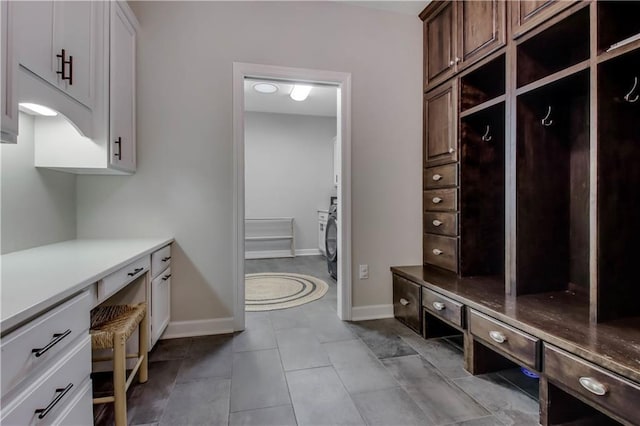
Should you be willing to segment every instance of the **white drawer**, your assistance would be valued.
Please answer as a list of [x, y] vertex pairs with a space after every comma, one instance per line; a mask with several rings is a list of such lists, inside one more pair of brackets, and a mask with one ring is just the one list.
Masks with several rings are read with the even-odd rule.
[[0, 341], [1, 361], [1, 377], [2, 395], [4, 395], [27, 376], [31, 372], [46, 366], [47, 362], [63, 350], [80, 335], [87, 332], [89, 325], [90, 298], [88, 292], [84, 292], [79, 295], [39, 317], [6, 336]]
[[73, 399], [53, 423], [53, 424], [63, 426], [69, 426], [92, 425], [93, 421], [92, 384], [91, 380], [87, 380], [78, 391]]
[[155, 344], [168, 324], [170, 319], [170, 299], [171, 277], [171, 268], [167, 268], [163, 273], [152, 281], [151, 292], [151, 313], [152, 335], [152, 346]]
[[71, 404], [76, 389], [89, 379], [91, 368], [91, 339], [88, 332], [85, 337], [80, 339], [79, 343], [54, 364], [31, 386], [3, 407], [3, 415], [1, 422], [3, 426], [49, 425]]
[[138, 278], [150, 269], [150, 256], [145, 256], [113, 273], [104, 278], [98, 282], [98, 303], [102, 302], [125, 286], [125, 285]]
[[151, 258], [151, 271], [152, 279], [156, 277], [170, 265], [171, 261], [171, 245], [168, 245], [152, 253]]

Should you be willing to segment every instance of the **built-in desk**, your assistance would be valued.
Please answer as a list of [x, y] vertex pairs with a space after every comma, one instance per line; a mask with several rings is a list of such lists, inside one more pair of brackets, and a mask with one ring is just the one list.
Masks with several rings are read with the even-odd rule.
[[[90, 310], [101, 303], [147, 302], [149, 315], [162, 312], [164, 318], [154, 322], [164, 329], [168, 322], [168, 294], [155, 294], [169, 291], [170, 267], [170, 248], [173, 238], [150, 238], [146, 239], [90, 240], [74, 240], [11, 253], [1, 257], [0, 311], [0, 342], [2, 379], [0, 424], [30, 424], [41, 421], [56, 424], [68, 424], [71, 418], [74, 423], [91, 424], [93, 420], [91, 398], [91, 346], [89, 332]], [[154, 333], [148, 331], [153, 345], [163, 330], [158, 328]], [[154, 300], [161, 306], [154, 311]]]

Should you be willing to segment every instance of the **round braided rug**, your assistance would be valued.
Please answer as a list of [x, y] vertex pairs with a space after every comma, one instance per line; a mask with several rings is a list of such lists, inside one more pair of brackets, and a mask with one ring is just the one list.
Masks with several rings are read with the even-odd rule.
[[288, 308], [305, 304], [323, 297], [326, 293], [328, 289], [327, 283], [322, 280], [311, 276], [291, 273], [259, 273], [245, 275], [245, 307], [246, 311], [267, 311]]

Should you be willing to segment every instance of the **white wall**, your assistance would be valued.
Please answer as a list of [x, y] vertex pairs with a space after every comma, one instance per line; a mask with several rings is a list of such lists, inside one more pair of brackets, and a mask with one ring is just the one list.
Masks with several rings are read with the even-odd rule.
[[[140, 23], [137, 64], [138, 172], [130, 177], [78, 176], [78, 234], [83, 237], [173, 235], [177, 238], [172, 291], [172, 321], [181, 321], [232, 316], [234, 291], [232, 283], [233, 183], [232, 66], [234, 61], [338, 71], [352, 73], [352, 127], [353, 301], [356, 306], [392, 303], [390, 265], [421, 263], [421, 195], [422, 27], [419, 18], [330, 2], [131, 2]], [[357, 280], [358, 263], [369, 263], [370, 278], [366, 282]]]
[[328, 210], [330, 196], [337, 194], [333, 182], [333, 139], [336, 134], [337, 117], [327, 117], [256, 112], [245, 112], [245, 214], [246, 218], [257, 217], [294, 217], [295, 233], [295, 245], [297, 250], [318, 249], [318, 229], [317, 209]]
[[34, 164], [34, 117], [20, 112], [19, 123], [19, 135], [17, 144], [0, 144], [1, 170], [1, 253], [4, 254], [37, 246], [76, 238], [76, 177], [70, 174], [43, 169], [35, 169]]

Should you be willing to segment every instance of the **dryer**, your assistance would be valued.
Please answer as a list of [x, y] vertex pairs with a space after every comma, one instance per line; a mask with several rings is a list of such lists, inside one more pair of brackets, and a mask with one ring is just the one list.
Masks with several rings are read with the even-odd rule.
[[337, 272], [338, 250], [337, 238], [338, 234], [338, 227], [337, 204], [333, 203], [330, 208], [325, 231], [325, 242], [326, 256], [329, 275], [335, 280], [337, 280]]

